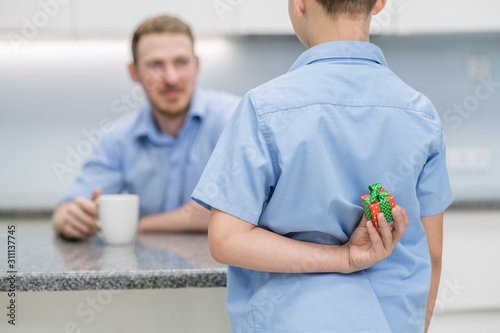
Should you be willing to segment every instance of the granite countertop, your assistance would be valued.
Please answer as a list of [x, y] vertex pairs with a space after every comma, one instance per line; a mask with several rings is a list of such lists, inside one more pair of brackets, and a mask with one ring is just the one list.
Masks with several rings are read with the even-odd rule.
[[[19, 291], [58, 291], [81, 290], [181, 288], [192, 287], [226, 287], [227, 268], [213, 260], [208, 250], [208, 239], [206, 234], [163, 234], [139, 235], [133, 244], [124, 246], [108, 246], [100, 236], [82, 242], [68, 242], [52, 234], [36, 235], [15, 235], [16, 249], [16, 261], [15, 288]], [[0, 235], [0, 292], [8, 291], [10, 284], [7, 263], [7, 236], [3, 229]]]

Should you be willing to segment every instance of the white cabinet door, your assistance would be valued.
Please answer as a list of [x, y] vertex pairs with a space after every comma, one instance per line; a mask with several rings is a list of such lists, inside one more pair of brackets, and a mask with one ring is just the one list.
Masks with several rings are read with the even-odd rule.
[[497, 256], [500, 251], [500, 244], [498, 240], [500, 236], [500, 210], [483, 211], [473, 210], [450, 210], [444, 214], [444, 241], [442, 273], [435, 311], [437, 314], [458, 311], [479, 311], [484, 310], [497, 311], [500, 307], [500, 286], [498, 282], [500, 273], [500, 261]]
[[[237, 34], [293, 34], [293, 28], [288, 15], [288, 1], [284, 0], [275, 0], [271, 1], [263, 0], [221, 0], [221, 2], [234, 3], [240, 4], [234, 6], [234, 16], [238, 17], [234, 31]], [[373, 18], [371, 26], [371, 34], [386, 34], [395, 33], [397, 26], [395, 18], [399, 13], [398, 0], [388, 0], [386, 8], [380, 13]]]
[[50, 33], [57, 32], [58, 34], [65, 33], [69, 33], [71, 24], [70, 19], [70, 13], [72, 9], [72, 4], [70, 0], [2, 0], [0, 4], [0, 29], [16, 34], [25, 39], [35, 39], [45, 33]]
[[[76, 32], [82, 35], [117, 34], [123, 35], [132, 32], [138, 23], [149, 17], [163, 13], [178, 16], [189, 23], [197, 35], [228, 34], [293, 34], [293, 29], [289, 19], [286, 0], [181, 0], [147, 0], [128, 2], [113, 0], [101, 1], [93, 0], [4, 0], [0, 14], [0, 29], [16, 33], [24, 38], [33, 39], [44, 33], [71, 34]], [[500, 0], [477, 0], [473, 2], [461, 0], [388, 0], [386, 8], [372, 20], [371, 33], [376, 34], [446, 33], [455, 32], [485, 32], [500, 31]]]
[[[232, 31], [235, 19], [231, 13], [236, 10], [231, 7], [225, 12], [221, 12], [216, 5], [219, 1], [184, 0], [180, 1], [172, 0], [147, 0], [128, 2], [116, 0], [99, 1], [99, 0], [82, 0], [78, 2], [77, 15], [76, 13], [79, 31], [83, 34], [94, 33], [132, 33], [139, 23], [150, 17], [164, 14], [176, 16], [182, 19], [191, 26], [196, 34], [208, 35], [216, 33], [228, 33]], [[226, 4], [228, 0], [222, 0]]]
[[293, 28], [288, 15], [288, 1], [284, 0], [274, 0], [270, 1], [266, 0], [222, 0], [222, 1], [236, 4], [234, 14], [237, 18], [233, 32], [236, 34], [293, 34]]
[[482, 32], [500, 31], [500, 1], [496, 0], [477, 0], [473, 1], [455, 0], [398, 0], [401, 4], [401, 13], [397, 16], [398, 26], [398, 31], [404, 34], [419, 33]]
[[[161, 13], [165, 11], [165, 7], [170, 7], [174, 12], [177, 6], [173, 1], [166, 1], [162, 3], [156, 0], [130, 1], [106, 0], [108, 1], [88, 0], [78, 1], [78, 5], [76, 15], [76, 19], [79, 31], [84, 34], [89, 33], [101, 33], [117, 32], [132, 31], [140, 21], [150, 16], [154, 13]], [[171, 6], [168, 2], [172, 2]]]

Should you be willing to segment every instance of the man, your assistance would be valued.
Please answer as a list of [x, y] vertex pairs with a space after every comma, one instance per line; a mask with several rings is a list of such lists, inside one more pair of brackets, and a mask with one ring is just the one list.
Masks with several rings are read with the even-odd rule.
[[[289, 72], [249, 92], [238, 106], [220, 139], [192, 196], [197, 202], [212, 210], [208, 234], [210, 250], [216, 260], [228, 266], [227, 306], [234, 332], [365, 332], [380, 333], [423, 332], [427, 330], [435, 302], [441, 267], [443, 212], [453, 200], [446, 167], [445, 148], [439, 116], [428, 99], [405, 84], [388, 68], [381, 50], [369, 42], [370, 17], [383, 9], [386, 0], [289, 0], [289, 13], [296, 35], [308, 49], [296, 61]], [[381, 222], [378, 229], [363, 217], [360, 197], [366, 193], [368, 185], [383, 183], [401, 207], [393, 208], [394, 223], [390, 226], [381, 213], [378, 217]]]
[[135, 31], [132, 42], [133, 63], [129, 65], [130, 77], [143, 86], [149, 102], [138, 113], [115, 125], [110, 133], [105, 136], [83, 168], [82, 173], [53, 215], [53, 225], [57, 233], [67, 238], [84, 239], [94, 235], [99, 231], [96, 222], [98, 215], [95, 199], [101, 194], [112, 194], [126, 192], [140, 195], [140, 220], [138, 232], [163, 231], [207, 231], [209, 214], [190, 201], [190, 196], [229, 117], [239, 100], [236, 96], [202, 89], [196, 86], [196, 80], [199, 70], [199, 60], [194, 51], [194, 40], [190, 27], [178, 19], [167, 16], [160, 16], [145, 21]]

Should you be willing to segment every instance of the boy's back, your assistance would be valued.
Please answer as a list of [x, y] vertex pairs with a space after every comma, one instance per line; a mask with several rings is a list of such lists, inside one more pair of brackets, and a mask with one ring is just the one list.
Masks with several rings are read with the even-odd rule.
[[[290, 72], [253, 90], [245, 96], [223, 133], [192, 197], [207, 208], [214, 207], [209, 230], [210, 246], [215, 258], [228, 265], [228, 308], [234, 332], [420, 332], [424, 330], [427, 299], [436, 293], [430, 292], [431, 278], [429, 247], [439, 248], [439, 240], [428, 246], [425, 226], [419, 219], [441, 214], [453, 200], [445, 164], [445, 150], [439, 117], [428, 99], [407, 86], [387, 68], [382, 52], [374, 45], [363, 41], [349, 41], [352, 24], [359, 23], [365, 30], [367, 40], [369, 21], [331, 20], [319, 5], [328, 0], [290, 0], [292, 21], [298, 36], [310, 49], [300, 56]], [[391, 232], [385, 223], [377, 233], [370, 224], [357, 223], [363, 214], [360, 197], [368, 192], [368, 186], [380, 182], [396, 199], [396, 203], [406, 209], [410, 222], [403, 237], [396, 235], [402, 224], [400, 215]], [[344, 269], [351, 264], [353, 243], [370, 256], [377, 252], [372, 250], [382, 243], [393, 245], [387, 249], [390, 255], [357, 269]], [[340, 29], [327, 31], [330, 42], [325, 41], [324, 22]], [[386, 1], [378, 0], [374, 11], [380, 11]], [[362, 2], [367, 0], [345, 0], [334, 3]], [[348, 254], [336, 250], [348, 247]]]
[[[390, 257], [370, 269], [352, 274], [282, 274], [253, 271], [234, 267], [229, 267], [228, 307], [235, 330], [274, 332], [389, 332], [422, 331], [430, 278], [429, 256], [425, 233], [419, 217], [441, 213], [452, 201], [446, 171], [440, 122], [437, 113], [426, 98], [407, 86], [386, 67], [381, 51], [372, 44], [361, 42], [333, 42], [319, 45], [305, 52], [287, 74], [251, 91], [244, 99], [221, 139], [207, 168], [227, 170], [223, 175], [206, 172], [206, 176], [221, 189], [215, 198], [203, 190], [204, 184], [200, 183], [194, 197], [221, 210], [274, 232], [294, 239], [321, 244], [343, 244], [347, 242], [363, 212], [360, 206], [360, 196], [368, 192], [367, 186], [379, 182], [396, 198], [396, 202], [407, 210], [411, 222], [405, 235]], [[260, 188], [253, 191], [243, 191], [249, 184], [266, 184], [272, 189], [268, 198], [258, 195]], [[311, 265], [322, 258], [311, 258]]]

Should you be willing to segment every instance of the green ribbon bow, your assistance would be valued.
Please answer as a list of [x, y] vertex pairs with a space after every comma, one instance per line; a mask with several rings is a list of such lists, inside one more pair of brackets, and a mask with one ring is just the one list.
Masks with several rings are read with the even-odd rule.
[[370, 211], [368, 207], [368, 203], [372, 203], [379, 202], [380, 212], [384, 214], [387, 222], [391, 222], [393, 221], [391, 205], [390, 200], [386, 197], [390, 193], [386, 191], [380, 192], [383, 187], [381, 183], [378, 183], [373, 185], [369, 186], [370, 198], [365, 198], [363, 204], [366, 214], [368, 220], [372, 219]]

